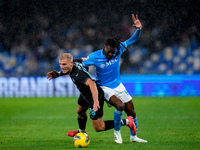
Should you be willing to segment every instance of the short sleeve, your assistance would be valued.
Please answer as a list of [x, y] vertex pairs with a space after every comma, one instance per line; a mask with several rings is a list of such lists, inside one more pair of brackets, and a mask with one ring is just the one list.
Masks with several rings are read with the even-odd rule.
[[88, 66], [96, 64], [95, 63], [95, 53], [91, 53], [91, 54], [87, 56], [86, 60], [83, 61], [83, 66], [87, 67]]

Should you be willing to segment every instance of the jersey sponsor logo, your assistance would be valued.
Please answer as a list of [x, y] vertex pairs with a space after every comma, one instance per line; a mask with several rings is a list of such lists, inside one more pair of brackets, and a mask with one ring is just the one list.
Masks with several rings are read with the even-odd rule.
[[114, 58], [116, 59], [113, 59], [108, 62], [106, 62], [106, 66], [112, 65], [113, 64], [118, 61], [118, 58]]
[[113, 59], [107, 62], [100, 65], [100, 68], [104, 68], [106, 65], [106, 67], [111, 65], [117, 62], [118, 60], [118, 58], [114, 58], [116, 59]]

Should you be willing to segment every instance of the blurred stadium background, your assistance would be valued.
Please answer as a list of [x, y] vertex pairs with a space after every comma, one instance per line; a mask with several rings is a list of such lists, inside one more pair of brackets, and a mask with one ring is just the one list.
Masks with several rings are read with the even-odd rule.
[[[0, 0], [0, 97], [6, 97], [63, 96], [73, 96], [79, 94], [66, 76], [66, 80], [60, 79], [49, 82], [45, 76], [48, 71], [60, 69], [57, 58], [62, 52], [71, 52], [75, 58], [85, 57], [93, 51], [103, 48], [104, 43], [108, 37], [115, 36], [123, 41], [129, 38], [133, 34], [135, 30], [132, 26], [131, 14], [138, 14], [143, 26], [143, 31], [138, 41], [129, 48], [129, 53], [125, 52], [122, 57], [121, 66], [122, 79], [129, 91], [131, 95], [144, 96], [200, 96], [200, 50], [199, 46], [200, 36], [200, 9], [197, 1], [186, 0], [180, 1], [165, 1], [125, 0], [127, 1], [112, 0], [108, 1], [104, 0], [59, 0], [55, 1], [49, 0], [42, 1], [38, 0], [31, 1], [13, 0], [4, 1]], [[92, 69], [90, 74], [95, 75]]]

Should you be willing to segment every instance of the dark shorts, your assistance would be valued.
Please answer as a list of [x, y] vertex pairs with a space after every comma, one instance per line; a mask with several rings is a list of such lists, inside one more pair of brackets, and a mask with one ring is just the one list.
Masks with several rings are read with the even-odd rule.
[[98, 93], [100, 94], [99, 99], [99, 103], [100, 109], [99, 107], [98, 111], [94, 112], [93, 109], [93, 100], [87, 101], [89, 100], [85, 99], [81, 94], [78, 99], [78, 104], [81, 106], [85, 106], [89, 108], [90, 110], [90, 117], [92, 120], [96, 120], [102, 117], [103, 116], [103, 112], [104, 98], [104, 94], [102, 94]]

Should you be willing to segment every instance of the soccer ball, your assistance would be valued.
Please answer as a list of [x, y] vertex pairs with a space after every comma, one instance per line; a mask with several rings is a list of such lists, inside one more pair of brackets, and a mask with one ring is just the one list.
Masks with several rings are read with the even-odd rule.
[[90, 143], [90, 141], [89, 136], [85, 133], [80, 132], [76, 134], [73, 139], [73, 143], [75, 147], [79, 148], [83, 148], [87, 147]]

